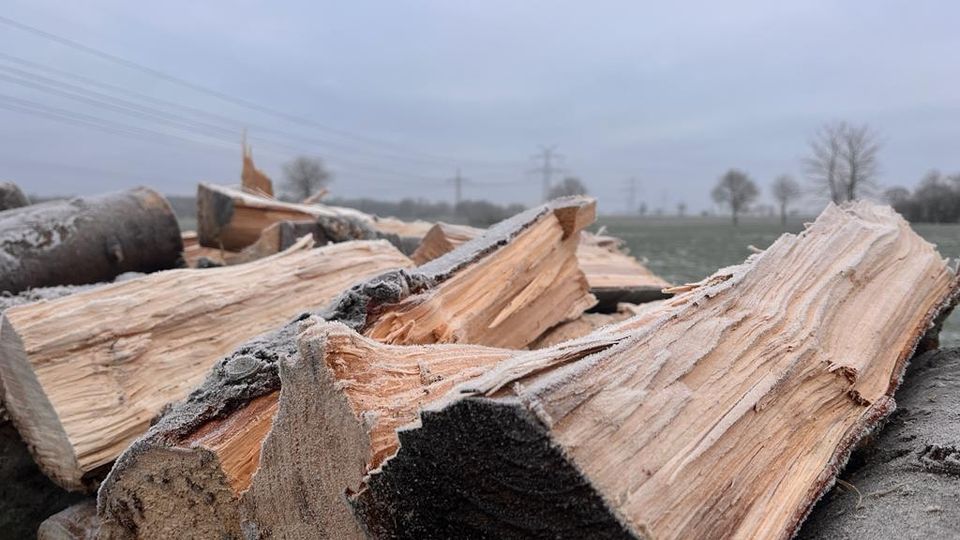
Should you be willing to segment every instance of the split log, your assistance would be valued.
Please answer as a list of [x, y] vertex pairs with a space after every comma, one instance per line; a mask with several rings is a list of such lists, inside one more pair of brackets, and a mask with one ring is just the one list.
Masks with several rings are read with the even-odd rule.
[[[316, 435], [327, 431], [317, 425], [343, 427], [337, 432], [356, 433], [363, 423], [341, 406], [327, 411], [315, 404], [306, 410], [300, 397], [286, 398], [286, 382], [277, 365], [298, 358], [296, 339], [297, 325], [290, 324], [245, 346], [221, 362], [194, 396], [177, 406], [122, 455], [100, 489], [98, 506], [105, 538], [154, 537], [241, 535], [325, 537], [339, 535], [331, 526], [357, 533], [347, 510], [340, 500], [335, 508], [328, 508], [327, 491], [318, 490], [317, 499], [293, 504], [289, 494], [305, 481], [312, 484], [342, 472], [324, 473], [323, 478], [310, 476], [313, 467], [291, 466], [298, 448], [285, 442], [306, 433], [315, 438], [309, 445], [331, 445], [345, 451], [356, 440]], [[396, 344], [454, 343], [513, 348], [522, 348], [558, 322], [577, 317], [594, 302], [575, 258], [580, 229], [593, 219], [595, 207], [591, 199], [575, 198], [524, 212], [491, 228], [484, 235], [413, 271], [385, 275], [353, 288], [318, 317], [339, 322], [365, 335], [357, 344], [378, 347], [370, 338]], [[443, 377], [454, 365], [408, 365], [395, 374], [399, 385], [422, 380], [446, 389]], [[363, 475], [368, 452], [347, 457], [342, 474]], [[226, 374], [230, 366], [244, 358], [257, 365], [245, 376], [231, 381]], [[482, 364], [480, 357], [484, 347], [474, 346], [477, 358], [465, 356], [461, 360]], [[324, 399], [335, 399], [339, 392], [329, 387]], [[391, 390], [393, 381], [381, 388], [385, 397]], [[408, 406], [399, 418], [416, 414]], [[421, 399], [430, 400], [434, 394], [425, 393]], [[322, 482], [327, 490], [336, 482]]]
[[960, 414], [960, 348], [929, 352], [913, 360], [896, 395], [897, 408], [880, 432], [869, 438], [865, 447], [856, 451], [841, 476], [845, 481], [843, 489], [839, 485], [817, 505], [797, 536], [803, 539], [831, 539], [956, 538], [960, 529]]
[[243, 161], [241, 175], [241, 181], [244, 191], [257, 195], [268, 197], [272, 197], [274, 194], [272, 182], [269, 177], [255, 166], [252, 157], [252, 152], [244, 137], [242, 145], [243, 149]]
[[114, 194], [43, 203], [0, 212], [0, 290], [17, 292], [34, 287], [102, 282], [128, 271], [148, 272], [176, 267], [183, 247], [178, 224], [169, 203], [160, 195], [145, 187]]
[[99, 522], [96, 512], [96, 503], [95, 499], [90, 498], [69, 507], [51, 516], [42, 522], [37, 531], [37, 540], [96, 540], [99, 527]]
[[591, 292], [598, 298], [598, 305], [594, 310], [604, 312], [615, 312], [618, 303], [640, 304], [667, 297], [663, 290], [671, 286], [668, 282], [656, 275], [634, 258], [629, 255], [623, 246], [622, 240], [608, 236], [584, 235], [578, 254], [581, 266], [590, 284]]
[[349, 208], [312, 204], [288, 203], [248, 193], [232, 188], [201, 183], [198, 188], [198, 232], [201, 245], [234, 251], [238, 251], [257, 241], [262, 231], [271, 224], [282, 220], [297, 221], [351, 220], [368, 227], [391, 241], [406, 253], [410, 253], [431, 225], [424, 222], [405, 222], [392, 218], [380, 218]]
[[[622, 241], [613, 237], [583, 233], [578, 251], [581, 268], [586, 276], [592, 292], [599, 301], [594, 310], [606, 313], [616, 312], [618, 303], [638, 304], [665, 298], [664, 289], [671, 286], [668, 282], [654, 274], [641, 263], [627, 253]], [[482, 229], [461, 225], [437, 223], [427, 233], [411, 257], [417, 265], [442, 255], [482, 233]]]
[[250, 338], [280, 324], [306, 309], [326, 304], [351, 283], [392, 268], [406, 267], [410, 261], [386, 242], [343, 243], [318, 249], [295, 249], [251, 264], [200, 271], [185, 269], [162, 272], [81, 292], [56, 300], [13, 307], [3, 314], [0, 336], [0, 377], [6, 409], [43, 471], [63, 487], [75, 490], [94, 487], [109, 465], [126, 446], [149, 427], [150, 421], [168, 404], [183, 398], [197, 385], [220, 357]]
[[455, 225], [442, 222], [438, 222], [429, 229], [416, 249], [411, 256], [415, 264], [421, 265], [454, 250], [458, 246], [482, 235], [484, 230], [466, 225]]
[[236, 252], [226, 252], [220, 249], [204, 247], [199, 244], [198, 236], [195, 231], [186, 231], [182, 234], [183, 246], [182, 259], [187, 267], [192, 268], [205, 268], [215, 266], [221, 266], [225, 265], [225, 258]]
[[641, 315], [659, 312], [664, 307], [663, 300], [638, 305], [621, 303], [615, 313], [585, 313], [576, 319], [559, 324], [541, 336], [530, 345], [530, 349], [540, 349], [549, 347], [587, 335], [601, 328]]
[[786, 235], [741, 266], [725, 269], [671, 300], [683, 305], [638, 330], [633, 336], [603, 350], [545, 364], [541, 351], [518, 355], [422, 411], [419, 422], [399, 432], [399, 450], [366, 478], [363, 488], [349, 498], [358, 517], [371, 537], [520, 536], [614, 538], [790, 538], [815, 501], [829, 487], [853, 444], [893, 408], [892, 394], [920, 338], [956, 299], [957, 280], [942, 258], [890, 208], [860, 203], [840, 208], [830, 205], [810, 228], [796, 236]]
[[30, 204], [29, 200], [19, 187], [18, 185], [12, 182], [0, 182], [0, 211], [12, 209], [26, 206]]
[[[0, 535], [12, 538], [29, 538], [34, 536], [40, 523], [49, 516], [81, 500], [81, 495], [68, 493], [42, 473], [32, 458], [26, 445], [10, 421], [2, 401], [0, 399], [0, 480]], [[42, 300], [50, 300], [94, 287], [99, 285], [83, 285], [32, 289], [19, 294], [0, 298], [0, 310], [30, 302]], [[0, 382], [0, 394], [2, 394], [2, 382]]]

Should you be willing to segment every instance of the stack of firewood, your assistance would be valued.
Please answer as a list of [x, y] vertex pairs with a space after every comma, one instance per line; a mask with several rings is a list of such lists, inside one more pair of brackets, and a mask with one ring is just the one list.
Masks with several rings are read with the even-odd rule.
[[[595, 202], [583, 196], [555, 200], [484, 230], [451, 224], [408, 223], [309, 201], [291, 204], [273, 199], [270, 181], [246, 159], [241, 188], [200, 184], [197, 233], [181, 233], [166, 200], [148, 189], [0, 211], [0, 287], [7, 291], [0, 330], [0, 390], [10, 428], [0, 452], [29, 454], [39, 471], [57, 485], [32, 480], [31, 488], [52, 494], [30, 509], [0, 501], [0, 524], [22, 525], [78, 501], [42, 523], [38, 533], [45, 538], [645, 537], [666, 538], [789, 538], [832, 484], [857, 443], [893, 410], [896, 388], [913, 353], [934, 348], [938, 324], [957, 300], [957, 278], [941, 256], [890, 209], [866, 203], [830, 207], [800, 235], [784, 235], [768, 249], [694, 284], [672, 287], [626, 253], [618, 239], [586, 233], [595, 216]], [[26, 477], [30, 464], [0, 457], [0, 483]], [[61, 489], [96, 496], [82, 500], [59, 495]]]

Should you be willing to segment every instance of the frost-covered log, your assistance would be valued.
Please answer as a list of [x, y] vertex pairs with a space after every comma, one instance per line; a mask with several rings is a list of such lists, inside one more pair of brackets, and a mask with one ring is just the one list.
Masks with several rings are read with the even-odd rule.
[[[338, 463], [343, 470], [317, 473], [328, 458], [312, 452], [316, 446], [330, 450], [348, 442], [323, 426], [353, 435], [378, 422], [372, 416], [359, 419], [345, 409], [306, 405], [302, 397], [311, 393], [309, 373], [301, 372], [303, 387], [291, 398], [285, 398], [287, 379], [278, 374], [278, 365], [297, 361], [296, 323], [249, 343], [222, 361], [192, 398], [174, 408], [122, 455], [99, 491], [99, 510], [107, 538], [235, 535], [314, 538], [359, 533], [342, 501], [331, 506], [330, 490], [342, 489], [331, 478], [362, 475], [369, 457], [366, 448]], [[374, 339], [391, 344], [466, 343], [496, 347], [523, 348], [556, 323], [577, 317], [594, 302], [575, 257], [581, 229], [594, 219], [595, 205], [589, 198], [571, 198], [522, 213], [491, 228], [484, 235], [429, 263], [408, 272], [386, 274], [351, 289], [333, 305], [318, 314], [321, 319], [341, 322], [366, 337], [344, 341], [378, 348]], [[444, 387], [448, 370], [472, 364], [475, 369], [463, 372], [477, 375], [485, 362], [468, 354], [458, 364], [406, 364], [388, 372], [386, 382], [376, 388], [386, 397], [411, 382], [437, 385], [425, 393], [412, 388], [407, 396], [428, 401]], [[256, 364], [245, 376], [230, 377], [231, 366], [245, 360]], [[345, 387], [323, 387], [329, 399], [348, 399]], [[308, 498], [292, 499], [305, 482], [317, 485]], [[301, 449], [316, 464], [291, 467]], [[418, 401], [409, 402], [397, 418], [412, 419]], [[329, 459], [339, 459], [345, 453], [337, 451]]]
[[179, 228], [171, 207], [164, 197], [145, 187], [114, 194], [43, 203], [0, 212], [0, 291], [19, 292], [28, 288], [101, 282], [110, 280], [119, 274], [130, 271], [148, 272], [176, 267], [180, 258], [182, 242]]
[[7, 181], [5, 182], [0, 182], [0, 211], [26, 206], [30, 204], [28, 199], [16, 183]]
[[369, 474], [349, 498], [367, 533], [374, 537], [512, 537], [523, 536], [589, 538], [790, 538], [820, 495], [829, 488], [853, 445], [893, 409], [893, 393], [919, 340], [956, 299], [957, 278], [938, 253], [889, 208], [860, 203], [840, 208], [831, 205], [804, 233], [785, 236], [743, 265], [722, 270], [696, 287], [685, 287], [669, 302], [678, 307], [618, 343], [548, 364], [537, 350], [506, 361], [423, 410], [419, 422], [399, 431], [398, 451]]
[[3, 313], [0, 334], [0, 376], [5, 407], [42, 470], [62, 486], [74, 490], [94, 488], [108, 466], [125, 447], [148, 428], [152, 419], [169, 404], [185, 397], [200, 382], [218, 359], [245, 341], [280, 324], [306, 310], [324, 305], [356, 281], [409, 264], [409, 260], [386, 242], [343, 243], [317, 249], [295, 249], [245, 265], [205, 270], [178, 269], [93, 288], [61, 298], [13, 307]]

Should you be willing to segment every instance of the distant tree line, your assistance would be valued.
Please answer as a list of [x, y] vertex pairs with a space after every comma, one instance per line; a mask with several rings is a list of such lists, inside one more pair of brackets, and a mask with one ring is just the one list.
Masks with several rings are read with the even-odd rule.
[[[856, 125], [845, 122], [834, 122], [823, 125], [809, 142], [809, 153], [802, 162], [811, 187], [811, 191], [837, 204], [858, 199], [876, 189], [876, 179], [879, 170], [878, 155], [881, 144], [879, 136], [868, 124]], [[718, 181], [711, 194], [714, 201], [729, 208], [734, 226], [738, 223], [738, 216], [747, 211], [760, 194], [760, 189], [747, 173], [738, 169], [730, 169]], [[789, 206], [803, 195], [800, 185], [789, 175], [779, 175], [771, 185], [771, 195], [779, 207], [781, 223], [785, 225]]]
[[932, 170], [926, 174], [913, 192], [903, 187], [894, 187], [885, 191], [884, 195], [888, 203], [909, 221], [916, 222], [949, 223], [960, 222], [960, 173], [945, 175], [937, 170]]

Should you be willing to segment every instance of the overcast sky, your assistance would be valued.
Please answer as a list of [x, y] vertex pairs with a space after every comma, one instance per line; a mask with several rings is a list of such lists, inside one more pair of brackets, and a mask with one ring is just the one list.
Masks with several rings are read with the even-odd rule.
[[[233, 184], [239, 178], [239, 142], [245, 125], [258, 165], [277, 180], [282, 163], [298, 153], [322, 156], [335, 174], [335, 195], [451, 200], [454, 189], [445, 181], [460, 167], [468, 180], [464, 196], [533, 204], [541, 197], [540, 177], [529, 173], [540, 145], [556, 145], [566, 171], [582, 178], [606, 212], [625, 211], [628, 178], [637, 178], [637, 201], [672, 211], [681, 200], [694, 211], [710, 207], [709, 189], [728, 167], [743, 168], [765, 189], [778, 173], [802, 174], [799, 161], [816, 126], [833, 119], [872, 124], [883, 136], [881, 183], [913, 186], [928, 168], [960, 171], [960, 34], [956, 30], [960, 6], [957, 2], [815, 1], [697, 2], [365, 1], [337, 2], [171, 1], [167, 2], [6, 0], [0, 18], [0, 177], [20, 183], [28, 192], [88, 194], [144, 184], [175, 194], [193, 193], [199, 180]], [[76, 43], [125, 59], [152, 72], [93, 54]], [[43, 30], [46, 36], [17, 27], [16, 23]]]

